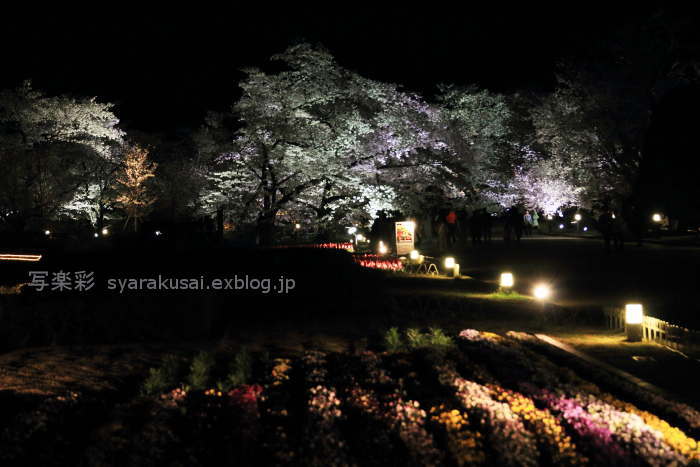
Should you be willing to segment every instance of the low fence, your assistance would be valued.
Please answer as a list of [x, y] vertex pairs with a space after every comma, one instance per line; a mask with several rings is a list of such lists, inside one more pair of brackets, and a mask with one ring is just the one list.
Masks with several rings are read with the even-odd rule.
[[[654, 342], [668, 346], [674, 349], [682, 350], [692, 352], [700, 352], [700, 332], [672, 324], [662, 320], [648, 316], [644, 316], [642, 324], [642, 340]], [[625, 311], [621, 308], [606, 308], [604, 311], [608, 328], [625, 330]]]

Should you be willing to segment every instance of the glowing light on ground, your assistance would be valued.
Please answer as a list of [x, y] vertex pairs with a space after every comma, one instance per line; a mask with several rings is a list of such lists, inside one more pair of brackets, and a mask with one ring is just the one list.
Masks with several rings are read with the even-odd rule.
[[548, 299], [551, 295], [551, 290], [549, 286], [545, 284], [539, 284], [534, 287], [533, 292], [534, 297], [539, 300], [544, 300]]
[[0, 254], [0, 260], [9, 261], [19, 261], [36, 262], [42, 259], [42, 255], [35, 255], [13, 254]]
[[507, 273], [502, 273], [500, 277], [500, 286], [503, 287], [512, 287], [514, 284], [514, 277], [512, 273], [506, 272]]

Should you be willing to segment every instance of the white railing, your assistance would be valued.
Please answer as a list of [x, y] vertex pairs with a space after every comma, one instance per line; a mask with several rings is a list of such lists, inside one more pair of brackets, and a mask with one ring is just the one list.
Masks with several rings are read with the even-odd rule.
[[[700, 351], [700, 332], [672, 324], [662, 320], [648, 316], [644, 316], [642, 324], [642, 337], [644, 341], [656, 342], [670, 347], [676, 349], [681, 349], [689, 351]], [[606, 308], [604, 311], [608, 328], [613, 329], [625, 329], [625, 316], [624, 309], [618, 308]]]

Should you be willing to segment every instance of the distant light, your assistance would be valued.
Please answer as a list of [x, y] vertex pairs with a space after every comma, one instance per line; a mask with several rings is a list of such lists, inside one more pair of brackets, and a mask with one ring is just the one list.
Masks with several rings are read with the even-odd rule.
[[383, 255], [387, 253], [388, 252], [388, 248], [384, 245], [383, 241], [380, 241], [379, 243], [378, 250], [379, 254]]
[[588, 227], [586, 226], [584, 226], [583, 229], [584, 232], [588, 230]]
[[298, 223], [295, 224], [295, 229], [300, 229], [301, 227], [302, 226]]
[[507, 273], [502, 273], [500, 276], [500, 286], [503, 287], [512, 287], [514, 284], [514, 278], [512, 273], [506, 272]]
[[616, 218], [616, 217], [614, 213], [613, 212], [611, 216], [613, 220], [614, 219]]
[[545, 284], [539, 284], [534, 287], [533, 292], [534, 297], [539, 300], [544, 300], [548, 299], [551, 295], [551, 290], [549, 286]]
[[105, 236], [109, 234], [109, 230], [107, 228], [103, 228], [102, 231], [101, 230], [103, 236]]
[[153, 233], [157, 236], [161, 236], [162, 234], [163, 233], [159, 230], [157, 230]]
[[48, 236], [52, 233], [51, 232], [50, 230], [45, 230], [45, 232], [44, 232], [46, 236]]
[[582, 216], [578, 213], [577, 212], [574, 216], [574, 218], [576, 221], [580, 221], [582, 218]]
[[0, 254], [0, 260], [7, 261], [16, 261], [35, 262], [39, 261], [42, 257], [42, 255], [33, 255], [27, 254], [29, 255], [19, 254]]
[[364, 240], [364, 236], [361, 234], [357, 234], [356, 237], [357, 241], [361, 241]]
[[655, 222], [661, 222], [662, 218], [661, 214], [657, 213], [654, 213], [652, 217], [652, 220]]
[[348, 229], [348, 233], [351, 234], [351, 235], [356, 233], [357, 232], [357, 228], [353, 226], [354, 227], [349, 227]]
[[547, 215], [547, 220], [552, 220], [553, 218], [553, 216], [551, 215]]
[[100, 235], [96, 232], [92, 235], [96, 238], [100, 237], [98, 236]]
[[563, 229], [564, 228], [564, 224], [559, 224], [559, 229]]
[[446, 269], [453, 269], [455, 265], [455, 258], [453, 257], [446, 257], [444, 261], [444, 265]]
[[640, 304], [626, 304], [625, 309], [625, 320], [627, 324], [641, 324], [643, 321], [643, 306]]
[[419, 257], [419, 252], [416, 250], [412, 250], [410, 253], [410, 259], [413, 260], [417, 260]]

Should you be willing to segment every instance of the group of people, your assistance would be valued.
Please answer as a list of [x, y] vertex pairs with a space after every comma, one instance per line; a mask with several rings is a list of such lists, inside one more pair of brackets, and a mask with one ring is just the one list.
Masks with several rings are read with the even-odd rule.
[[[473, 245], [491, 242], [493, 237], [493, 226], [496, 219], [495, 215], [483, 208], [475, 210], [469, 215], [464, 211], [445, 210], [436, 215], [433, 220], [434, 232], [438, 240], [439, 247], [448, 247], [461, 240], [466, 241], [468, 233]], [[519, 241], [523, 235], [530, 235], [539, 228], [539, 214], [535, 211], [523, 210], [517, 206], [513, 206], [504, 212], [501, 217], [504, 227], [504, 239], [507, 243], [513, 240]]]

